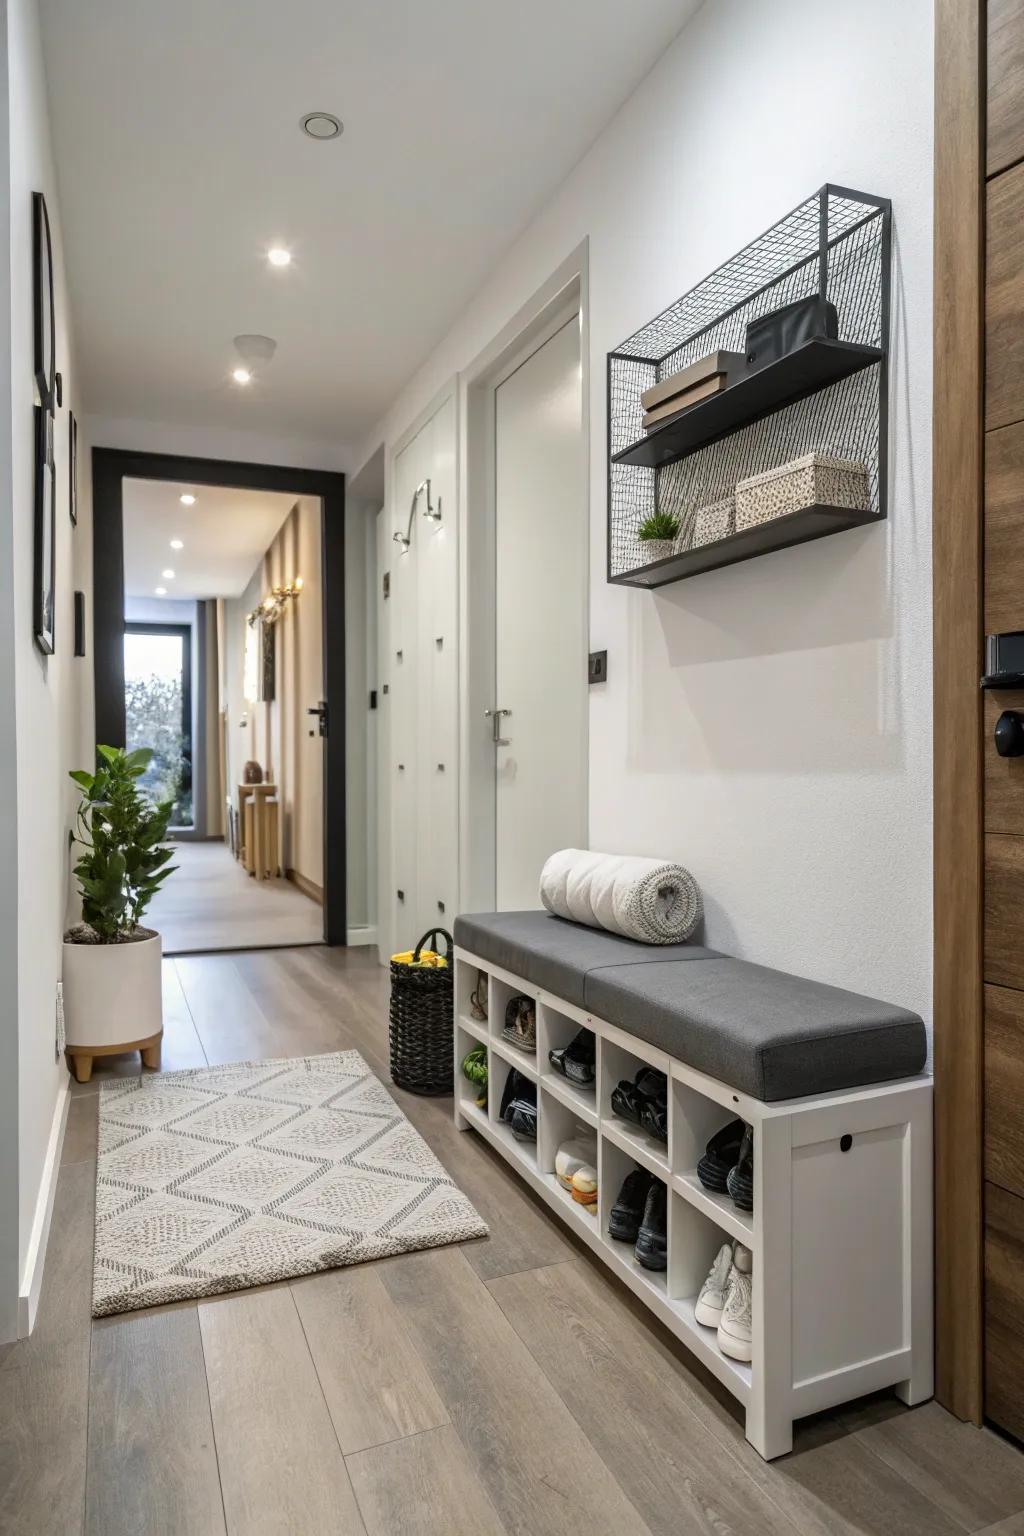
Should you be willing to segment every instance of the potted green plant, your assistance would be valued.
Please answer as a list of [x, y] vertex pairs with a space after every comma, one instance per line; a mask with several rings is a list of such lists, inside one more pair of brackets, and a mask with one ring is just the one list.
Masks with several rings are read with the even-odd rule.
[[159, 1068], [162, 1030], [161, 939], [141, 921], [151, 899], [171, 871], [172, 850], [163, 845], [174, 801], [152, 803], [138, 785], [154, 754], [147, 747], [130, 752], [99, 745], [97, 771], [76, 770], [70, 776], [82, 792], [72, 839], [81, 850], [74, 869], [81, 897], [82, 920], [64, 934], [62, 973], [67, 1049], [78, 1082], [89, 1081], [95, 1056], [140, 1049], [144, 1066]]
[[679, 519], [672, 514], [662, 511], [656, 511], [645, 519], [638, 529], [638, 537], [643, 546], [646, 564], [665, 558], [675, 553], [675, 544], [680, 528]]

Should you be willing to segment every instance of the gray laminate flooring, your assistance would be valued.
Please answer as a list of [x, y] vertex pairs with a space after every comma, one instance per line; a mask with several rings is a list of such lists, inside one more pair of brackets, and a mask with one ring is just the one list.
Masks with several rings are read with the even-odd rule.
[[[793, 1455], [768, 1465], [746, 1444], [737, 1413], [722, 1391], [569, 1236], [474, 1134], [454, 1132], [448, 1102], [397, 1095], [407, 1112], [490, 1224], [491, 1238], [255, 1290], [91, 1322], [90, 1305], [97, 1085], [108, 1074], [139, 1071], [137, 1057], [97, 1063], [94, 1082], [74, 1090], [35, 1334], [0, 1353], [0, 1532], [49, 1536], [249, 1536], [253, 1533], [365, 1536], [729, 1536], [937, 1536], [960, 1532], [1024, 1536], [1024, 1457], [997, 1436], [958, 1423], [933, 1403], [909, 1412], [885, 1395], [800, 1425]], [[386, 1078], [386, 977], [367, 952], [311, 948], [182, 958], [165, 964], [165, 1069], [355, 1047]]]

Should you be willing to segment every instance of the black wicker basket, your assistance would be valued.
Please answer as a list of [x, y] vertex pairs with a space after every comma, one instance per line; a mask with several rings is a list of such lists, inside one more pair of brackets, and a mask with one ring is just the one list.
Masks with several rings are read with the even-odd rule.
[[[415, 948], [412, 963], [391, 959], [390, 1041], [390, 1069], [393, 1082], [400, 1088], [421, 1094], [439, 1096], [453, 1094], [453, 939], [445, 929], [435, 929], [424, 935]], [[445, 940], [445, 967], [421, 967], [417, 963], [424, 947], [435, 947], [438, 939]]]

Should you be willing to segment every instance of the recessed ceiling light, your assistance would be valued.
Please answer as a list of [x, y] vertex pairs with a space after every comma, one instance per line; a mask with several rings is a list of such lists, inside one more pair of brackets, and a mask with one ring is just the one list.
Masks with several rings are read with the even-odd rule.
[[167, 580], [174, 579], [175, 577], [175, 571], [171, 568], [164, 568], [161, 573], [162, 577]]
[[162, 586], [157, 586], [154, 590], [155, 596], [162, 597], [167, 594], [167, 589]]
[[238, 384], [243, 386], [248, 384], [251, 380], [251, 374], [249, 370], [243, 367], [238, 367], [233, 370], [232, 375], [233, 380]]
[[341, 135], [343, 128], [342, 122], [332, 114], [325, 112], [316, 111], [305, 114], [301, 120], [301, 126], [304, 133], [311, 138], [322, 141], [333, 139]]
[[268, 260], [272, 266], [283, 268], [289, 266], [291, 259], [291, 253], [287, 248], [276, 246], [269, 249], [268, 254]]
[[175, 550], [179, 550], [183, 549], [183, 541], [179, 538], [170, 539], [170, 547]]
[[196, 501], [195, 495], [190, 493], [185, 493], [180, 496], [179, 500], [182, 505], [189, 506], [194, 505]]

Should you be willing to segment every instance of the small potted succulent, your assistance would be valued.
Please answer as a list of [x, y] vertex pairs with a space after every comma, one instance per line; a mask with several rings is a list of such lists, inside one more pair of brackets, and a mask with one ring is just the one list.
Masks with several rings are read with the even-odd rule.
[[144, 1066], [159, 1068], [162, 1028], [161, 937], [140, 922], [150, 901], [170, 872], [171, 849], [162, 845], [173, 808], [173, 799], [155, 805], [141, 793], [138, 783], [154, 755], [148, 747], [129, 752], [100, 745], [96, 773], [77, 769], [70, 776], [82, 792], [72, 841], [82, 849], [74, 870], [81, 896], [82, 920], [64, 933], [62, 976], [67, 1052], [79, 1082], [89, 1081], [95, 1056], [140, 1049]]
[[642, 544], [646, 563], [650, 563], [671, 556], [675, 551], [675, 544], [680, 528], [679, 519], [672, 514], [662, 511], [656, 511], [646, 518], [638, 530], [638, 537]]

